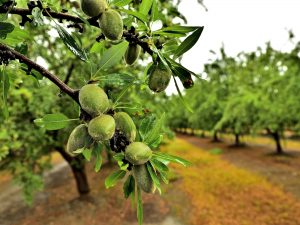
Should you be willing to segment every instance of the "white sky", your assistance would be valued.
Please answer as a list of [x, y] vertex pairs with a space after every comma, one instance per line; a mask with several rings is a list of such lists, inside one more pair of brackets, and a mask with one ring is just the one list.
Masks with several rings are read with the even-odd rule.
[[[224, 43], [226, 53], [233, 56], [242, 51], [250, 51], [254, 50], [259, 46], [264, 46], [264, 43], [270, 41], [273, 47], [284, 51], [289, 49], [292, 46], [288, 40], [288, 30], [292, 30], [296, 36], [295, 40], [299, 40], [300, 34], [300, 0], [204, 0], [204, 3], [208, 9], [207, 13], [204, 8], [196, 2], [198, 0], [183, 0], [178, 9], [187, 17], [188, 25], [199, 26], [204, 26], [204, 30], [200, 39], [194, 48], [187, 52], [182, 60], [182, 64], [191, 70], [197, 73], [202, 72], [203, 64], [209, 61], [209, 59], [214, 57], [208, 50], [218, 51], [223, 43]], [[173, 84], [167, 89], [167, 93], [174, 92], [175, 88]]]
[[201, 65], [207, 61], [212, 56], [209, 52], [210, 49], [217, 51], [223, 42], [227, 53], [231, 55], [235, 55], [241, 51], [250, 51], [254, 50], [259, 46], [263, 46], [267, 41], [271, 41], [272, 44], [276, 49], [287, 50], [289, 46], [287, 30], [292, 29], [298, 38], [300, 34], [300, 0], [205, 0], [204, 2], [208, 9], [208, 12], [198, 5], [196, 0], [183, 0], [179, 9], [188, 18], [188, 25], [195, 25], [199, 26], [203, 25], [205, 28], [199, 41], [195, 48], [186, 54], [183, 63], [193, 69], [197, 72], [201, 72]]

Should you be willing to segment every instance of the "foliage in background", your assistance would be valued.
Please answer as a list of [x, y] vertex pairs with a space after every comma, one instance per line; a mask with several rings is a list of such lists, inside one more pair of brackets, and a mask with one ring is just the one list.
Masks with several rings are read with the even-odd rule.
[[282, 149], [280, 141], [283, 136], [284, 131], [291, 131], [297, 134], [300, 126], [299, 113], [300, 100], [299, 93], [300, 69], [299, 62], [300, 58], [299, 51], [299, 43], [289, 52], [281, 52], [272, 48], [269, 42], [264, 49], [259, 48], [254, 52], [247, 53], [241, 52], [237, 57], [233, 58], [226, 55], [223, 47], [220, 52], [220, 58], [213, 61], [205, 66], [204, 80], [197, 81], [194, 88], [186, 91], [184, 97], [193, 110], [192, 114], [187, 111], [184, 112], [177, 107], [178, 100], [178, 96], [173, 96], [172, 101], [167, 105], [170, 109], [169, 118], [169, 124], [173, 129], [180, 128], [187, 128], [198, 129], [208, 131], [233, 133], [236, 137], [236, 144], [239, 144], [239, 135], [259, 133], [264, 130], [271, 135], [276, 143], [276, 149], [278, 153], [282, 153]]

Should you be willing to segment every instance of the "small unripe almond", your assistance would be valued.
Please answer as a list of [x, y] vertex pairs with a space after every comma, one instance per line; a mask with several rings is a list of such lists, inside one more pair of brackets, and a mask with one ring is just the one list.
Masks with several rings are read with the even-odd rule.
[[94, 84], [90, 84], [83, 86], [79, 92], [79, 102], [83, 110], [90, 114], [92, 117], [97, 116], [105, 112], [106, 112], [109, 107], [110, 104], [107, 96], [105, 92], [101, 88]]
[[140, 187], [144, 192], [149, 193], [154, 193], [155, 191], [155, 186], [152, 179], [150, 174], [147, 168], [146, 164], [142, 164], [144, 165], [139, 165], [133, 166], [133, 174], [136, 182], [139, 188]]
[[123, 112], [119, 112], [114, 115], [114, 117], [116, 125], [116, 129], [117, 129], [122, 133], [123, 133], [129, 142], [133, 142], [135, 140], [136, 136], [136, 127], [133, 121], [129, 115], [127, 113]]
[[126, 51], [125, 56], [125, 60], [128, 65], [130, 65], [134, 64], [134, 63], [138, 58], [141, 50], [141, 46], [136, 44], [129, 44], [129, 45]]
[[123, 21], [120, 15], [117, 11], [110, 9], [102, 13], [99, 21], [100, 23], [100, 27], [105, 37], [111, 40], [120, 40], [123, 34]]
[[66, 152], [73, 156], [77, 155], [77, 154], [73, 152], [75, 151], [82, 148], [87, 147], [92, 143], [92, 137], [89, 135], [87, 126], [83, 124], [77, 126], [71, 133], [68, 139], [67, 145], [66, 148]]
[[132, 143], [126, 147], [125, 152], [125, 159], [129, 161], [131, 164], [136, 165], [140, 165], [144, 164], [151, 159], [152, 155], [152, 152], [150, 148], [145, 144], [141, 142], [134, 142]]
[[109, 115], [101, 115], [93, 119], [89, 122], [88, 128], [88, 132], [92, 138], [98, 141], [103, 141], [111, 139], [113, 137], [115, 130], [115, 121], [113, 117]]
[[149, 78], [148, 85], [151, 90], [155, 92], [160, 92], [164, 91], [167, 87], [169, 83], [171, 78], [171, 74], [169, 70], [160, 65], [158, 65], [154, 67], [150, 73]]
[[108, 7], [107, 4], [106, 0], [81, 0], [81, 7], [84, 13], [89, 16], [92, 17], [98, 16], [99, 15], [104, 12], [107, 7]]

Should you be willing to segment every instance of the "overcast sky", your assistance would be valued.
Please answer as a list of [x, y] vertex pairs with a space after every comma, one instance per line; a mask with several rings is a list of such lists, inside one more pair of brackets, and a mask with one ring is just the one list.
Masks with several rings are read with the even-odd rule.
[[[289, 49], [291, 45], [288, 40], [288, 30], [291, 29], [296, 36], [296, 40], [300, 40], [300, 0], [203, 0], [208, 9], [207, 13], [204, 8], [197, 3], [197, 0], [183, 0], [178, 9], [187, 17], [188, 25], [201, 26], [205, 27], [201, 37], [196, 46], [185, 55], [182, 61], [183, 65], [195, 72], [200, 73], [203, 68], [203, 64], [207, 62], [209, 59], [214, 57], [208, 50], [218, 51], [223, 43], [224, 43], [226, 53], [233, 56], [242, 51], [250, 51], [255, 50], [258, 46], [262, 46], [269, 40], [273, 47], [284, 51]], [[169, 93], [174, 91], [174, 87], [172, 84], [167, 91]]]
[[202, 71], [201, 65], [213, 56], [209, 53], [209, 49], [218, 50], [223, 42], [226, 50], [229, 55], [234, 55], [242, 51], [249, 51], [254, 50], [259, 46], [263, 46], [265, 42], [270, 41], [275, 48], [285, 50], [289, 48], [288, 34], [287, 30], [292, 29], [298, 38], [300, 34], [300, 0], [205, 0], [204, 2], [208, 9], [207, 13], [201, 6], [197, 4], [197, 0], [183, 0], [179, 8], [182, 13], [187, 17], [189, 25], [195, 25], [199, 26], [203, 25], [205, 27], [201, 38], [195, 48], [185, 55], [183, 63], [198, 72]]

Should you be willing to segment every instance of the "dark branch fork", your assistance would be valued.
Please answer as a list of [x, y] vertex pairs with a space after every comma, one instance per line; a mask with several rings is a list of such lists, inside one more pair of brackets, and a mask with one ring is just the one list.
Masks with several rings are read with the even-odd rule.
[[67, 85], [61, 80], [58, 77], [51, 73], [43, 67], [39, 65], [25, 56], [5, 45], [0, 43], [0, 50], [14, 56], [14, 58], [19, 60], [21, 63], [25, 63], [29, 67], [38, 71], [42, 76], [47, 78], [51, 81], [57, 86], [59, 87], [61, 91], [62, 91], [68, 95], [75, 101], [78, 103], [78, 91], [74, 90]]

